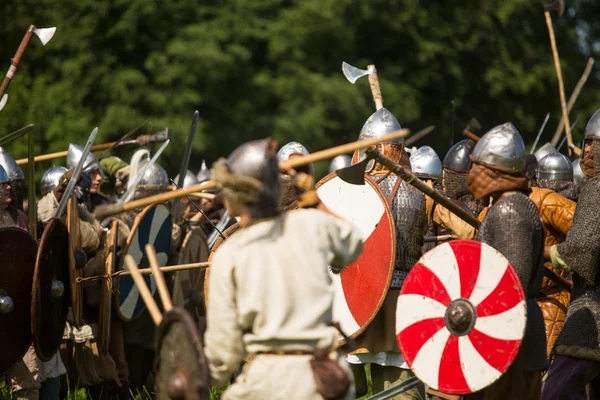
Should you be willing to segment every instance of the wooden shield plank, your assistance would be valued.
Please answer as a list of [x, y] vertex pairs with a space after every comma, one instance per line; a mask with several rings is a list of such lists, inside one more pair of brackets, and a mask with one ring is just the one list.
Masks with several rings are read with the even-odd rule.
[[[154, 244], [160, 266], [165, 266], [168, 260], [171, 242], [171, 229], [172, 225], [170, 211], [165, 205], [150, 205], [137, 215], [129, 236], [123, 256], [128, 255], [132, 256], [137, 266], [141, 269], [150, 267], [145, 251], [145, 245]], [[126, 321], [134, 320], [145, 309], [145, 305], [133, 280], [130, 276], [122, 276], [117, 278], [116, 311], [120, 318]], [[143, 278], [154, 296], [156, 290], [155, 279], [153, 275], [144, 275]]]
[[163, 319], [157, 331], [157, 350], [156, 395], [157, 400], [183, 399], [190, 400], [201, 400], [210, 398], [209, 387], [209, 375], [208, 366], [203, 351], [201, 339], [193, 320], [185, 310], [175, 307], [164, 315]]
[[14, 306], [11, 312], [0, 314], [0, 377], [21, 360], [31, 345], [31, 324], [32, 284], [36, 259], [37, 243], [25, 230], [10, 227], [0, 229], [0, 275], [0, 295], [10, 297]]
[[373, 179], [365, 176], [365, 185], [352, 185], [341, 179], [333, 172], [321, 180], [317, 185], [317, 194], [326, 207], [339, 216], [354, 223], [360, 231], [364, 242], [364, 250], [358, 260], [344, 269], [339, 275], [329, 271], [335, 286], [333, 319], [339, 322], [343, 331], [351, 337], [356, 337], [369, 325], [380, 309], [386, 297], [392, 280], [395, 263], [396, 245], [395, 223], [386, 197]]
[[418, 378], [431, 388], [450, 394], [468, 394], [485, 388], [500, 378], [517, 356], [525, 330], [526, 322], [526, 309], [525, 296], [517, 274], [504, 256], [489, 245], [469, 240], [457, 240], [439, 245], [424, 255], [408, 274], [397, 301], [396, 328], [398, 343], [405, 360]]
[[[38, 358], [42, 361], [49, 361], [59, 348], [71, 303], [71, 289], [69, 271], [69, 234], [66, 226], [62, 220], [54, 218], [46, 224], [38, 248], [33, 281], [31, 314], [33, 341]], [[60, 285], [64, 288], [61, 294], [57, 287], [53, 294], [53, 285]]]

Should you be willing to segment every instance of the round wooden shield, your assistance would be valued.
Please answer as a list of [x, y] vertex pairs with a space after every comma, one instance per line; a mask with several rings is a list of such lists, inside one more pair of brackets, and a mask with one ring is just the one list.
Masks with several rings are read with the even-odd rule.
[[[241, 228], [241, 227], [238, 221], [223, 231], [223, 236], [219, 236], [215, 242], [211, 250], [208, 260], [210, 262], [213, 258], [217, 250], [220, 246], [225, 240], [227, 238]], [[208, 283], [209, 279], [210, 267], [207, 267], [204, 276], [204, 300], [206, 308], [208, 307]]]
[[[165, 266], [168, 260], [171, 241], [171, 232], [172, 224], [169, 209], [164, 205], [150, 205], [137, 215], [127, 241], [127, 247], [124, 255], [131, 255], [140, 269], [150, 268], [145, 251], [145, 245], [154, 244], [160, 266]], [[137, 317], [145, 309], [145, 305], [133, 280], [130, 276], [123, 276], [116, 279], [118, 287], [116, 310], [119, 317], [125, 321], [129, 321]], [[153, 295], [156, 291], [155, 279], [153, 275], [142, 275]]]
[[4, 313], [0, 312], [0, 377], [21, 360], [31, 345], [31, 320], [32, 284], [36, 259], [37, 243], [26, 231], [18, 228], [0, 228], [0, 235], [0, 291], [0, 297], [7, 302], [6, 296], [12, 300], [13, 307], [12, 311]]
[[31, 314], [33, 341], [38, 358], [42, 361], [49, 361], [59, 348], [71, 303], [69, 268], [69, 235], [66, 224], [61, 220], [55, 218], [50, 220], [45, 227], [38, 248], [33, 281]]
[[335, 286], [333, 319], [339, 322], [343, 331], [349, 336], [356, 337], [369, 325], [383, 304], [392, 280], [395, 263], [396, 247], [396, 238], [395, 225], [390, 207], [385, 196], [374, 180], [367, 176], [365, 178], [365, 185], [352, 185], [339, 178], [336, 174], [332, 173], [321, 180], [317, 185], [317, 194], [326, 207], [339, 216], [354, 223], [360, 231], [364, 242], [364, 249], [357, 261], [347, 267], [339, 274], [330, 272]]
[[509, 367], [517, 355], [526, 326], [526, 309], [525, 296], [516, 273], [505, 257], [489, 245], [469, 240], [457, 240], [439, 245], [424, 255], [407, 276], [398, 299], [396, 315], [396, 328], [398, 343], [405, 360], [419, 379], [432, 388], [450, 394], [467, 394], [483, 389], [497, 380]]
[[192, 400], [209, 399], [209, 375], [208, 366], [203, 351], [201, 339], [193, 319], [182, 309], [175, 307], [164, 315], [163, 319], [157, 331], [157, 353], [158, 359], [156, 377], [156, 399], [161, 400], [181, 399]]

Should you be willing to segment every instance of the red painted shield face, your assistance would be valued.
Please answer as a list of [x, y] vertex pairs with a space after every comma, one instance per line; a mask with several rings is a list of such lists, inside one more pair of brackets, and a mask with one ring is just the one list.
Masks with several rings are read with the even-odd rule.
[[509, 367], [517, 355], [524, 334], [526, 322], [526, 309], [525, 296], [517, 274], [504, 256], [490, 246], [479, 242], [467, 240], [456, 240], [438, 246], [424, 255], [408, 274], [398, 299], [396, 314], [396, 328], [398, 343], [405, 360], [419, 379], [432, 388], [450, 394], [467, 394], [483, 389], [497, 380]]
[[341, 273], [330, 273], [335, 286], [333, 319], [339, 322], [344, 332], [354, 338], [365, 329], [380, 309], [390, 286], [395, 260], [396, 241], [395, 226], [387, 200], [375, 182], [367, 176], [365, 185], [351, 185], [342, 180], [333, 172], [317, 184], [317, 194], [326, 207], [339, 216], [354, 223], [361, 233], [364, 241], [364, 251], [357, 261], [343, 269]]

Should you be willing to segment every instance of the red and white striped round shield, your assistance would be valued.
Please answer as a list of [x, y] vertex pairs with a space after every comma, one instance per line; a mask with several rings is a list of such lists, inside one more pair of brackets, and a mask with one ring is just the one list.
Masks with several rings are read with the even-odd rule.
[[363, 331], [373, 319], [383, 304], [391, 283], [395, 263], [396, 237], [394, 220], [387, 200], [377, 183], [369, 177], [365, 177], [366, 185], [354, 185], [347, 183], [332, 173], [321, 180], [317, 185], [317, 194], [326, 207], [339, 216], [354, 223], [360, 231], [364, 242], [363, 254], [352, 264], [346, 267], [340, 274], [330, 273], [335, 286], [333, 319], [339, 322], [342, 329], [348, 336], [355, 337]]
[[456, 240], [438, 246], [424, 255], [407, 276], [398, 299], [396, 314], [396, 328], [398, 344], [407, 363], [418, 378], [432, 388], [450, 394], [467, 394], [483, 389], [497, 380], [509, 367], [517, 355], [524, 334], [526, 322], [526, 309], [525, 296], [517, 274], [504, 256], [490, 246], [476, 241], [466, 240]]

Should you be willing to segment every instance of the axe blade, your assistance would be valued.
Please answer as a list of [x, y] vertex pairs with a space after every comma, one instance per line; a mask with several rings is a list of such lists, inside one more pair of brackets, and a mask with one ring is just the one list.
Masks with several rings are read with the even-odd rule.
[[33, 29], [33, 31], [39, 38], [41, 42], [44, 46], [52, 39], [56, 31], [56, 27], [53, 27], [49, 28], [37, 28]]
[[370, 160], [368, 157], [358, 163], [345, 168], [340, 169], [336, 171], [337, 176], [344, 181], [350, 184], [357, 185], [365, 185], [365, 179], [364, 177], [366, 168]]
[[8, 96], [9, 95], [5, 93], [0, 100], [0, 111], [4, 108], [7, 102]]
[[345, 62], [342, 62], [342, 70], [344, 75], [350, 83], [354, 84], [360, 77], [373, 73], [376, 69], [363, 70], [355, 67]]

